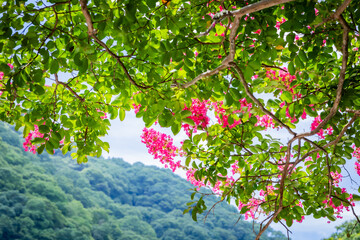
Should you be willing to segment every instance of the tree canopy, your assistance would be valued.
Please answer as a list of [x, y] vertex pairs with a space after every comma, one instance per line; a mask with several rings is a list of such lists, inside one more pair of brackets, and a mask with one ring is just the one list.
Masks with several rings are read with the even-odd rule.
[[[302, 221], [305, 215], [312, 215], [316, 218], [325, 217], [333, 221], [345, 210], [353, 211], [354, 202], [360, 197], [339, 186], [343, 165], [354, 157], [360, 161], [360, 138], [359, 35], [360, 13], [357, 1], [346, 0], [312, 1], [271, 0], [253, 1], [153, 0], [125, 1], [99, 0], [63, 0], [37, 1], [16, 0], [0, 2], [0, 58], [1, 84], [0, 119], [23, 129], [25, 139], [24, 148], [28, 151], [53, 153], [54, 149], [62, 149], [63, 153], [76, 149], [71, 155], [80, 163], [86, 161], [88, 156], [101, 156], [103, 150], [108, 151], [109, 145], [99, 138], [109, 131], [110, 119], [124, 119], [126, 112], [134, 109], [138, 117], [143, 119], [148, 128], [157, 123], [162, 127], [170, 128], [175, 135], [182, 129], [189, 135], [182, 146], [174, 146], [171, 137], [149, 129], [144, 129], [143, 140], [154, 157], [173, 169], [181, 167], [187, 170], [188, 179], [197, 187], [207, 187], [228, 202], [234, 200], [246, 217], [256, 218], [256, 214], [263, 213], [269, 216], [259, 230], [258, 239], [272, 221], [285, 221], [289, 227], [294, 220]], [[193, 217], [206, 209], [201, 197], [190, 209]], [[270, 135], [270, 129], [279, 129], [283, 142]], [[360, 176], [360, 164], [357, 160], [354, 166]], [[182, 156], [185, 161], [175, 161], [174, 156]]]

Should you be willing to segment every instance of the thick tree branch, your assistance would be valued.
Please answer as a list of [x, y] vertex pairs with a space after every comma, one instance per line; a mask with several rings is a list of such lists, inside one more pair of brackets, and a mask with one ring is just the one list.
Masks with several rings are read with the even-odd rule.
[[225, 57], [220, 66], [212, 70], [209, 70], [199, 75], [189, 82], [186, 83], [181, 86], [183, 88], [187, 88], [193, 85], [202, 78], [211, 76], [216, 74], [220, 71], [228, 67], [230, 63], [234, 61], [236, 46], [235, 41], [237, 30], [239, 26], [240, 22], [240, 18], [245, 15], [265, 9], [274, 6], [284, 3], [289, 2], [294, 0], [264, 0], [259, 2], [249, 5], [241, 9], [233, 11], [223, 11], [214, 16], [215, 20], [207, 30], [206, 32], [202, 33], [194, 38], [198, 38], [207, 35], [215, 26], [219, 22], [225, 18], [230, 16], [234, 16], [235, 18], [233, 22], [231, 27], [231, 31], [229, 35], [229, 40], [230, 44], [229, 49], [229, 54]]
[[214, 15], [214, 20], [211, 25], [205, 32], [201, 33], [194, 38], [200, 38], [200, 37], [208, 35], [210, 31], [214, 28], [216, 24], [220, 22], [224, 19], [229, 16], [234, 16], [238, 18], [240, 18], [245, 15], [248, 14], [252, 13], [281, 4], [293, 1], [295, 0], [262, 0], [262, 1], [249, 5], [237, 10], [231, 11], [224, 10], [224, 11], [218, 13]]
[[321, 23], [316, 25], [315, 28], [320, 26], [327, 22], [334, 20], [339, 18], [340, 16], [351, 2], [351, 0], [345, 0], [335, 12], [331, 16], [327, 18], [322, 22]]
[[338, 20], [341, 24], [343, 28], [342, 47], [342, 64], [337, 87], [335, 100], [333, 105], [329, 113], [317, 127], [313, 130], [309, 132], [306, 132], [295, 136], [289, 141], [291, 142], [295, 141], [297, 139], [313, 135], [320, 131], [336, 113], [338, 111], [338, 107], [341, 100], [341, 97], [343, 89], [343, 84], [344, 84], [347, 65], [348, 59], [348, 47], [349, 33], [350, 29], [347, 24], [343, 17], [340, 15], [338, 18]]

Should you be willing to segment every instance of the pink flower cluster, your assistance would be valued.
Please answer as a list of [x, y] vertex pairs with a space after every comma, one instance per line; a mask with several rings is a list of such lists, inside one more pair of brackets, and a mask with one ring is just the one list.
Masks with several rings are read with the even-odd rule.
[[261, 189], [259, 193], [261, 195], [259, 196], [266, 197], [267, 195], [271, 195], [275, 193], [274, 192], [275, 188], [271, 185], [267, 185], [269, 186], [266, 186], [266, 191], [265, 191]]
[[101, 119], [106, 119], [108, 117], [106, 112], [104, 112], [99, 109], [97, 109], [97, 112], [101, 112], [105, 115], [100, 116]]
[[234, 164], [231, 165], [232, 170], [232, 174], [234, 175], [239, 172], [238, 168], [239, 170], [238, 164], [238, 160], [236, 160]]
[[244, 207], [245, 207], [249, 210], [245, 212], [244, 217], [245, 215], [245, 220], [248, 220], [249, 218], [256, 219], [255, 217], [255, 213], [259, 210], [260, 204], [264, 201], [254, 198], [250, 198], [247, 204], [243, 204], [239, 199], [238, 208], [240, 210]]
[[[330, 207], [334, 209], [336, 211], [333, 213], [337, 216], [335, 217], [341, 219], [344, 218], [340, 215], [343, 213], [344, 209], [347, 211], [351, 211], [350, 210], [348, 206], [344, 206], [342, 202], [341, 202], [339, 206], [335, 206], [335, 205], [332, 200], [332, 198], [328, 199], [323, 201], [323, 202], [325, 205], [325, 207]], [[350, 193], [348, 198], [346, 198], [350, 203], [353, 206], [355, 206], [355, 202], [354, 204], [353, 199], [352, 193], [351, 195]], [[343, 188], [342, 191], [342, 193], [344, 193], [346, 192], [345, 188]]]
[[[301, 216], [301, 219], [300, 220], [296, 220], [297, 222], [302, 223], [302, 222], [305, 218], [305, 216]], [[296, 205], [302, 208], [303, 208], [303, 206], [300, 200]]]
[[340, 185], [338, 185], [342, 180], [342, 175], [336, 171], [335, 173], [331, 171], [330, 174], [333, 180], [333, 183], [332, 184], [337, 187]]
[[198, 191], [200, 188], [200, 187], [204, 187], [205, 185], [203, 181], [201, 180], [196, 180], [195, 176], [194, 175], [197, 170], [191, 168], [187, 170], [186, 174], [187, 178], [187, 182], [188, 181], [196, 187], [198, 187]]
[[188, 118], [194, 121], [195, 127], [185, 123], [182, 126], [188, 136], [190, 136], [190, 130], [193, 130], [195, 134], [196, 133], [199, 126], [203, 128], [205, 128], [208, 126], [210, 119], [207, 115], [207, 107], [208, 101], [206, 100], [202, 101], [202, 102], [198, 99], [192, 99], [192, 103], [190, 107], [185, 106], [184, 110], [188, 110], [191, 111], [191, 115]]
[[40, 133], [37, 125], [34, 125], [34, 130], [29, 133], [25, 138], [25, 142], [23, 143], [23, 147], [25, 151], [29, 151], [33, 153], [33, 154], [37, 154], [36, 153], [37, 146], [32, 144], [31, 141], [35, 139], [36, 138], [43, 138], [44, 134]]
[[[317, 133], [317, 134], [320, 138], [321, 139], [325, 139], [324, 133], [326, 133], [326, 131], [328, 135], [332, 135], [333, 131], [333, 128], [331, 126], [327, 128], [325, 132], [323, 129], [320, 129]], [[311, 131], [315, 130], [322, 121], [322, 120], [320, 116], [317, 116], [314, 120], [311, 125]]]
[[[228, 127], [231, 129], [232, 128], [242, 123], [241, 119], [236, 120], [235, 118], [233, 124], [229, 124], [228, 119], [229, 121], [229, 115], [226, 114], [226, 110], [222, 107], [223, 103], [222, 101], [219, 102], [213, 103], [212, 105], [214, 108], [215, 112], [215, 116], [217, 119], [219, 124], [222, 125], [223, 128]], [[247, 98], [244, 98], [239, 100], [240, 104], [240, 106], [239, 110], [236, 110], [232, 112], [233, 114], [240, 113], [246, 113], [246, 111], [249, 115], [250, 118], [251, 114], [250, 112], [252, 107], [252, 103], [248, 103], [246, 99]]]
[[355, 170], [356, 170], [358, 175], [360, 176], [360, 147], [357, 148], [354, 144], [353, 146], [354, 152], [352, 154], [353, 157], [357, 158], [357, 162], [355, 162]]
[[354, 151], [352, 154], [353, 157], [357, 158], [358, 161], [360, 158], [360, 147], [357, 148], [354, 144], [352, 147], [353, 147]]
[[175, 162], [174, 159], [177, 155], [182, 155], [181, 151], [177, 147], [173, 145], [173, 140], [170, 136], [163, 133], [158, 132], [153, 129], [144, 128], [141, 136], [142, 140], [141, 142], [145, 144], [148, 149], [149, 153], [154, 156], [154, 159], [159, 159], [161, 163], [165, 165], [166, 169], [169, 165], [173, 173], [177, 168], [181, 166], [179, 161]]
[[270, 116], [266, 115], [262, 116], [256, 116], [258, 120], [258, 122], [254, 125], [256, 126], [260, 126], [265, 127], [265, 130], [270, 127], [272, 128], [276, 127], [274, 125], [273, 119]]
[[133, 105], [135, 114], [137, 114], [139, 112], [141, 105], [141, 104], [136, 105], [135, 103], [131, 104]]
[[355, 170], [356, 170], [358, 175], [360, 176], [360, 163], [359, 162], [355, 162]]
[[283, 18], [279, 21], [277, 21], [275, 26], [279, 31], [280, 29], [280, 25], [285, 22], [287, 21], [285, 20], [287, 19]]

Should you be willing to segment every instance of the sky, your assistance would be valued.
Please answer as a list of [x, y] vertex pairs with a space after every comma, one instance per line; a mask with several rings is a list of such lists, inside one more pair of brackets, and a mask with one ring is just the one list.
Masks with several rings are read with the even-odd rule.
[[[126, 118], [122, 123], [119, 119], [111, 120], [111, 128], [108, 135], [102, 139], [110, 143], [110, 152], [102, 154], [105, 158], [110, 157], [122, 158], [125, 161], [130, 163], [141, 162], [146, 165], [154, 165], [164, 167], [147, 152], [145, 144], [141, 143], [141, 139], [140, 136], [145, 125], [142, 120], [143, 119], [136, 118], [134, 112], [127, 112]], [[313, 240], [319, 240], [329, 236], [336, 231], [335, 227], [347, 220], [352, 220], [354, 218], [351, 212], [344, 212], [343, 218], [329, 224], [327, 223], [328, 219], [315, 219], [309, 216], [305, 216], [305, 220], [301, 223], [294, 223], [290, 230], [293, 232], [290, 235], [291, 239], [296, 240], [310, 239]], [[180, 146], [180, 141], [184, 140], [186, 136], [185, 134], [180, 132], [174, 139], [175, 145]], [[283, 132], [279, 131], [277, 132], [268, 132], [270, 133], [283, 140], [287, 140], [287, 135]], [[272, 224], [271, 227], [286, 234], [285, 228], [279, 224]], [[342, 184], [350, 189], [357, 189], [357, 187], [353, 185], [350, 186], [350, 182], [345, 178], [342, 183]], [[299, 126], [303, 129], [296, 129], [299, 131], [306, 131], [306, 126], [310, 126], [310, 122], [304, 122]], [[175, 173], [185, 178], [185, 172], [179, 169]], [[353, 171], [352, 175], [357, 182], [360, 182], [359, 176]], [[162, 133], [172, 134], [168, 129], [161, 129]], [[356, 208], [356, 212], [360, 213], [360, 204], [359, 201]], [[348, 169], [354, 165], [354, 160], [350, 160], [350, 165]], [[158, 126], [155, 130], [161, 130]]]

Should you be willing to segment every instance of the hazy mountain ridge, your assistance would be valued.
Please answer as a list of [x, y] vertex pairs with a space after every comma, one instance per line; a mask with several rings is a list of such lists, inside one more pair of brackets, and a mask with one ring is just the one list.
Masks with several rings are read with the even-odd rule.
[[[199, 222], [194, 222], [189, 214], [183, 215], [182, 213], [190, 199], [192, 185], [170, 171], [151, 166], [145, 166], [139, 163], [132, 165], [125, 162], [121, 159], [90, 159], [88, 164], [78, 165], [70, 158], [56, 154], [52, 156], [47, 154], [37, 156], [23, 151], [21, 140], [17, 132], [13, 131], [8, 125], [0, 124], [0, 200], [0, 239], [124, 239], [240, 239], [254, 239], [251, 222], [241, 222], [235, 224], [239, 217], [236, 208], [223, 204], [216, 207], [215, 214], [211, 213], [205, 223], [199, 217]], [[261, 239], [283, 239], [284, 237], [280, 232], [268, 231], [268, 235]], [[214, 198], [207, 201], [208, 206], [215, 202]]]

